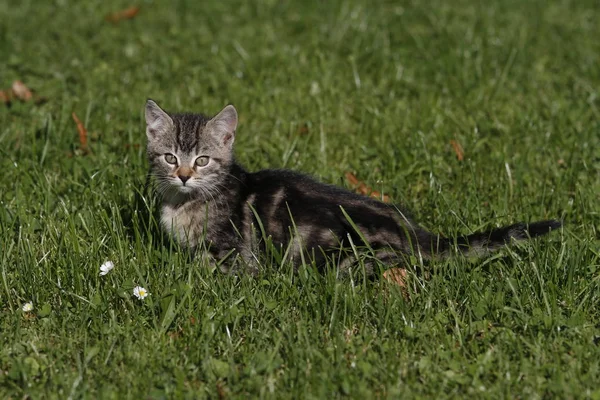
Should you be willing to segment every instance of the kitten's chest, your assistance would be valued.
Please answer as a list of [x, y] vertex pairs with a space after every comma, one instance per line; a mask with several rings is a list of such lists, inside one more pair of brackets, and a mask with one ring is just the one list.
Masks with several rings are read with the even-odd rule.
[[213, 246], [219, 247], [229, 241], [228, 238], [232, 235], [228, 228], [230, 225], [227, 210], [220, 207], [211, 206], [206, 203], [194, 203], [196, 202], [177, 207], [167, 204], [163, 205], [161, 212], [161, 221], [163, 228], [169, 232], [182, 246], [190, 248], [196, 247], [203, 241], [209, 242]]
[[192, 204], [179, 207], [174, 207], [170, 205], [163, 205], [161, 212], [161, 223], [164, 229], [170, 233], [181, 245], [192, 248], [198, 245], [201, 240], [205, 237], [209, 230], [207, 211], [205, 207], [204, 208], [197, 204]]

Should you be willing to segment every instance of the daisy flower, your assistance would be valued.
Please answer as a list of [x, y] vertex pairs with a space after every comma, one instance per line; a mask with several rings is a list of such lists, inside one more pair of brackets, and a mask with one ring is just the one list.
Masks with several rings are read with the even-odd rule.
[[32, 302], [27, 302], [23, 304], [22, 308], [23, 312], [28, 312], [32, 311], [34, 307]]
[[107, 275], [114, 267], [114, 263], [111, 261], [105, 261], [100, 267], [100, 271], [99, 275], [102, 276]]
[[136, 286], [133, 290], [133, 295], [139, 299], [142, 300], [149, 295], [148, 291], [144, 288], [140, 286]]

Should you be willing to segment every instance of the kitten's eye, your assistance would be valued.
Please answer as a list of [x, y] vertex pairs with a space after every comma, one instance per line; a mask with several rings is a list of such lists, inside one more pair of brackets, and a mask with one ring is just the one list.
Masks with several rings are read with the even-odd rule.
[[172, 154], [168, 153], [164, 155], [165, 159], [166, 162], [173, 165], [177, 164], [177, 158]]
[[205, 156], [201, 156], [196, 159], [195, 164], [200, 167], [206, 166], [207, 165], [209, 161], [209, 157]]

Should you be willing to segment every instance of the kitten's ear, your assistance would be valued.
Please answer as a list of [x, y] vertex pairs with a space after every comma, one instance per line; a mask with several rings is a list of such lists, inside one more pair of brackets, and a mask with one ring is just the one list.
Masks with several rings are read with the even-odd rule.
[[172, 129], [173, 125], [173, 121], [169, 115], [162, 109], [152, 100], [148, 99], [146, 103], [145, 116], [147, 127], [146, 131], [149, 138], [154, 138], [158, 135], [160, 135], [165, 133]]
[[236, 108], [232, 105], [227, 105], [224, 109], [207, 123], [207, 128], [209, 128], [214, 136], [219, 140], [221, 144], [230, 147], [233, 145], [238, 118]]

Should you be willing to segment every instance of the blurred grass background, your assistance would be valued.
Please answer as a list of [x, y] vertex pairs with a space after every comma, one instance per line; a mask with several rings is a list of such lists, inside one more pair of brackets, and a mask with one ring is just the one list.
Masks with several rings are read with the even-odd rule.
[[[600, 152], [599, 94], [600, 86], [600, 5], [595, 1], [380, 1], [138, 2], [109, 1], [0, 2], [0, 90], [20, 79], [45, 101], [0, 104], [0, 394], [5, 398], [70, 398], [327, 397], [598, 397], [599, 351], [598, 347]], [[507, 249], [492, 258], [475, 262], [459, 259], [431, 264], [429, 279], [413, 276], [410, 302], [383, 282], [368, 283], [305, 271], [294, 277], [289, 269], [275, 267], [259, 279], [219, 275], [157, 239], [152, 200], [142, 191], [147, 171], [143, 111], [147, 97], [169, 110], [215, 113], [231, 102], [241, 115], [236, 142], [237, 159], [250, 169], [282, 167], [305, 171], [327, 182], [347, 186], [346, 171], [410, 209], [427, 228], [449, 235], [515, 222], [547, 218], [564, 218], [565, 229], [545, 239]], [[89, 155], [80, 151], [73, 111], [89, 131]], [[111, 24], [104, 16], [131, 6], [140, 7], [135, 18]], [[132, 286], [140, 284], [153, 294], [143, 302], [131, 297]], [[113, 259], [116, 268], [106, 277], [98, 277], [100, 263]], [[457, 159], [451, 140], [464, 148], [464, 160]], [[20, 311], [26, 300], [35, 304], [32, 314]]]

